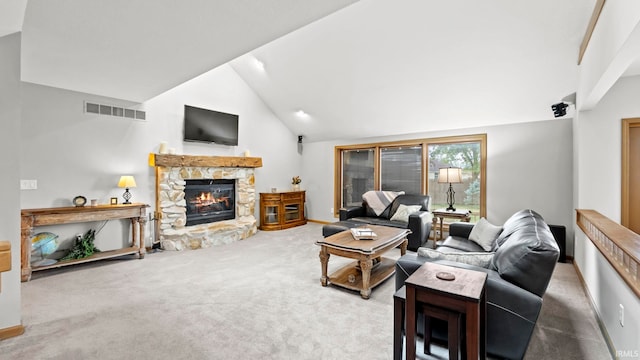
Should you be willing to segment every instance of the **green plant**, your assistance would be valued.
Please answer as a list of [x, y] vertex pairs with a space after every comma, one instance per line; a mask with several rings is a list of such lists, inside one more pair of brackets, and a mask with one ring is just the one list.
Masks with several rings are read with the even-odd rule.
[[480, 184], [479, 179], [475, 179], [469, 184], [468, 188], [464, 191], [466, 196], [465, 195], [464, 204], [479, 204], [480, 188]]
[[302, 180], [301, 180], [300, 176], [296, 176], [292, 178], [292, 184], [296, 185], [301, 183]]
[[70, 249], [68, 254], [64, 256], [61, 260], [80, 259], [90, 256], [96, 252], [100, 252], [99, 248], [96, 248], [94, 243], [95, 237], [95, 230], [90, 229], [82, 237], [78, 237], [75, 241], [74, 246]]

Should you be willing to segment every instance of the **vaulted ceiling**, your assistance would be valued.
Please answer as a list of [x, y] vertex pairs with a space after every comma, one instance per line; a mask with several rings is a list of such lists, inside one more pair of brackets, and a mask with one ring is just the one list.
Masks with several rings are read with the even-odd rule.
[[[306, 0], [215, 0], [110, 0], [24, 0], [0, 5], [0, 36], [10, 32], [17, 24], [22, 26], [22, 80], [40, 84], [134, 101], [142, 102], [194, 77], [228, 62], [287, 126], [296, 134], [303, 134], [309, 141], [400, 134], [553, 119], [550, 105], [576, 90], [578, 78], [578, 51], [596, 0], [548, 0], [526, 1], [500, 0]], [[24, 21], [14, 20], [24, 13]]]
[[259, 1], [241, 0], [144, 0], [140, 1], [120, 0], [28, 0], [24, 19], [22, 45], [22, 80], [57, 87], [140, 102], [144, 101], [298, 28], [325, 16], [356, 0], [318, 0], [301, 2], [296, 0], [263, 0]]

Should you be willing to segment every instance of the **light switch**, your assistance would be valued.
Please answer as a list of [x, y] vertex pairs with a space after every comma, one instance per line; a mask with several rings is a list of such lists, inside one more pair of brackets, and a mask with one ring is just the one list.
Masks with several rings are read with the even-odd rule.
[[23, 190], [33, 190], [37, 189], [37, 180], [20, 180], [20, 189]]

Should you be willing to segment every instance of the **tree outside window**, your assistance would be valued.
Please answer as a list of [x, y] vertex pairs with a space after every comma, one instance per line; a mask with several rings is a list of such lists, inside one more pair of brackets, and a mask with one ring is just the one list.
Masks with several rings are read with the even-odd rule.
[[428, 188], [432, 203], [432, 209], [439, 209], [447, 207], [446, 194], [449, 184], [441, 183], [437, 182], [438, 173], [440, 168], [451, 167], [457, 167], [462, 169], [462, 184], [453, 184], [455, 195], [456, 208], [470, 209], [472, 213], [472, 221], [478, 220], [480, 216], [481, 202], [481, 148], [481, 142], [467, 142], [463, 143], [451, 143], [431, 144], [428, 146], [429, 162], [429, 175]]

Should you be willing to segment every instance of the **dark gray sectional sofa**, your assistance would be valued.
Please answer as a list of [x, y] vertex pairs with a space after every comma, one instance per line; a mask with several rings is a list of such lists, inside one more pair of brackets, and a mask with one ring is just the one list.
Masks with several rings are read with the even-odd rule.
[[[402, 287], [406, 279], [424, 263], [430, 261], [446, 265], [483, 272], [488, 274], [486, 289], [487, 301], [487, 352], [496, 358], [519, 359], [523, 358], [532, 335], [542, 304], [542, 299], [551, 278], [559, 253], [557, 244], [543, 217], [531, 210], [523, 210], [514, 214], [504, 223], [502, 231], [495, 241], [492, 250], [487, 252], [475, 242], [468, 240], [474, 224], [460, 222], [450, 224], [450, 237], [438, 243], [437, 252], [422, 248], [416, 253], [407, 253], [396, 262], [396, 289]], [[446, 339], [446, 324], [433, 319], [433, 337]], [[484, 267], [468, 264], [483, 262], [489, 256], [489, 260]], [[419, 333], [423, 333], [422, 324], [419, 317]], [[475, 261], [466, 261], [466, 257]]]

